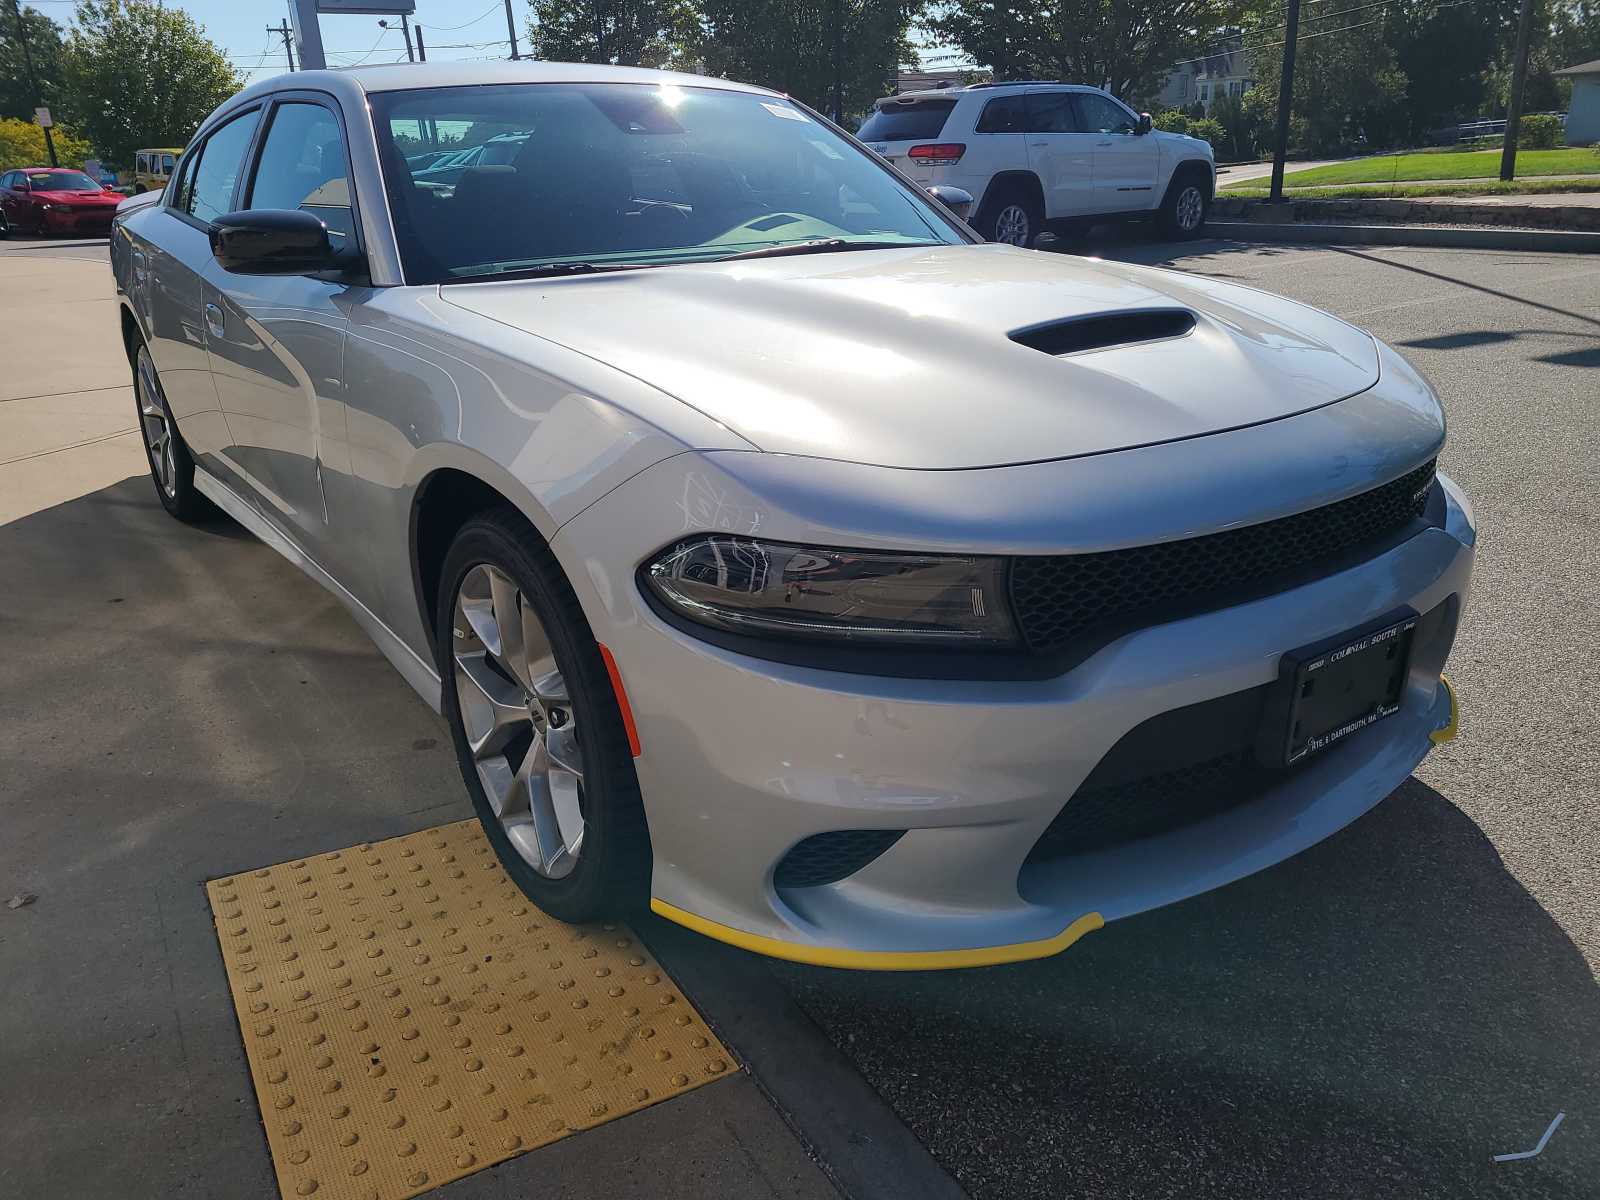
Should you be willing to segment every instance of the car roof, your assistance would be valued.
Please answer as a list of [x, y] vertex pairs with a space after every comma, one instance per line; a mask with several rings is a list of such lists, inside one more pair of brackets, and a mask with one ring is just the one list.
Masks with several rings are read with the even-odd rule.
[[770, 90], [725, 79], [647, 68], [551, 62], [524, 59], [495, 61], [379, 64], [320, 71], [304, 71], [277, 75], [242, 92], [240, 98], [286, 89], [317, 88], [338, 92], [352, 82], [365, 92], [523, 83], [600, 82], [710, 87], [766, 95], [780, 94]]

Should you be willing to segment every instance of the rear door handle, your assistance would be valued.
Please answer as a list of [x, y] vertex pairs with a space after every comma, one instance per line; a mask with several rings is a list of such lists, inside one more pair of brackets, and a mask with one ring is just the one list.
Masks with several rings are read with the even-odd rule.
[[225, 335], [225, 327], [223, 313], [219, 306], [214, 303], [206, 303], [205, 308], [205, 315], [207, 327], [212, 335], [220, 338]]

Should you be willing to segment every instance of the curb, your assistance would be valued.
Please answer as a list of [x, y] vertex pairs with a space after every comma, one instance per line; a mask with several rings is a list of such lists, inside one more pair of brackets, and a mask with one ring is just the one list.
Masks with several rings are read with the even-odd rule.
[[1338, 225], [1293, 223], [1231, 222], [1208, 221], [1204, 232], [1208, 236], [1248, 242], [1255, 241], [1301, 243], [1391, 245], [1581, 253], [1600, 253], [1600, 233], [1525, 229], [1389, 225]]

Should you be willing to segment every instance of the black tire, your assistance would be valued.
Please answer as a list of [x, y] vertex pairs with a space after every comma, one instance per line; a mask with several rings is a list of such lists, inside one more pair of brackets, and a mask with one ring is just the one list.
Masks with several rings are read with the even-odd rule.
[[[159, 378], [146, 346], [139, 341], [132, 360], [135, 412], [153, 485], [160, 501], [170, 515], [186, 523], [193, 523], [213, 517], [219, 510], [194, 487], [194, 462], [166, 400]], [[170, 458], [165, 467], [157, 461], [158, 450], [152, 443], [151, 429], [154, 418], [145, 411], [145, 398], [151, 394], [166, 426]]]
[[0, 240], [6, 239], [11, 236], [12, 231], [8, 221], [3, 211], [0, 211]]
[[1198, 237], [1205, 227], [1211, 201], [1211, 190], [1203, 174], [1199, 171], [1187, 170], [1178, 173], [1170, 183], [1157, 214], [1157, 224], [1161, 233], [1167, 240], [1182, 241]]
[[[1043, 207], [1037, 195], [1029, 188], [1015, 184], [1005, 184], [991, 197], [986, 196], [983, 207], [975, 226], [987, 241], [1006, 243], [1030, 248], [1043, 226]], [[1014, 232], [1018, 219], [1026, 223], [1025, 231], [1019, 238]]]
[[[648, 903], [651, 865], [650, 842], [627, 730], [599, 647], [571, 587], [547, 546], [514, 509], [490, 509], [468, 521], [457, 533], [441, 569], [435, 636], [445, 719], [449, 724], [461, 774], [485, 833], [506, 872], [536, 906], [562, 921], [576, 923], [623, 915]], [[553, 879], [536, 871], [510, 841], [490, 805], [468, 744], [456, 682], [453, 652], [455, 603], [463, 580], [477, 565], [491, 565], [510, 577], [546, 631], [579, 730], [583, 773], [581, 801], [584, 823], [582, 850], [569, 874]]]

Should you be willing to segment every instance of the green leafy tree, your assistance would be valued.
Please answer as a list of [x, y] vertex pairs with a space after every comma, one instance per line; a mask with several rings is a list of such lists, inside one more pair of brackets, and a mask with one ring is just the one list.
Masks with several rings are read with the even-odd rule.
[[108, 163], [127, 168], [139, 147], [184, 145], [207, 114], [241, 87], [241, 80], [224, 55], [188, 13], [152, 0], [80, 0], [66, 50], [67, 81], [76, 101], [83, 129]]
[[997, 79], [1044, 78], [1103, 86], [1121, 98], [1151, 94], [1170, 65], [1198, 47], [1209, 45], [1236, 14], [1237, 5], [1229, 0], [953, 0], [934, 9], [927, 25], [937, 36], [957, 45], [976, 61], [993, 65]]
[[529, 36], [535, 56], [543, 60], [655, 67], [680, 67], [686, 65], [685, 43], [694, 40], [698, 30], [695, 10], [690, 0], [530, 0]]
[[[17, 167], [48, 165], [49, 159], [42, 129], [33, 122], [7, 117], [0, 119], [0, 172]], [[87, 141], [74, 135], [68, 128], [58, 125], [51, 131], [59, 164], [63, 167], [80, 167], [85, 160], [91, 156], [91, 147]]]
[[[1381, 23], [1351, 26], [1349, 16], [1304, 19], [1297, 48], [1291, 116], [1291, 148], [1318, 155], [1391, 147], [1406, 139], [1410, 125], [1407, 95], [1408, 79], [1396, 64], [1395, 51], [1386, 43]], [[1263, 147], [1269, 149], [1276, 120], [1278, 84], [1282, 63], [1280, 17], [1271, 14], [1247, 31], [1246, 42], [1258, 83], [1246, 97], [1244, 108], [1262, 133]]]
[[1191, 121], [1189, 114], [1183, 108], [1165, 109], [1153, 116], [1153, 125], [1155, 129], [1163, 131], [1184, 134], [1188, 133]]
[[25, 65], [16, 13], [8, 0], [0, 0], [0, 116], [32, 121], [35, 107], [42, 104], [52, 108], [52, 116], [59, 119], [70, 115], [63, 90], [63, 43], [61, 27], [37, 9], [21, 8], [22, 26], [26, 31], [31, 58], [42, 96], [37, 95]]
[[706, 0], [700, 0], [704, 34], [696, 50], [709, 73], [780, 89], [823, 112], [831, 112], [835, 69], [835, 12], [838, 18], [837, 40], [843, 116], [847, 125], [864, 116], [874, 100], [892, 92], [899, 64], [914, 58], [907, 33], [918, 6], [899, 0]]
[[1211, 119], [1220, 130], [1218, 138], [1209, 138], [1220, 161], [1241, 161], [1250, 157], [1255, 153], [1250, 122], [1245, 112], [1242, 97], [1225, 94], [1216, 98], [1212, 104]]

